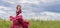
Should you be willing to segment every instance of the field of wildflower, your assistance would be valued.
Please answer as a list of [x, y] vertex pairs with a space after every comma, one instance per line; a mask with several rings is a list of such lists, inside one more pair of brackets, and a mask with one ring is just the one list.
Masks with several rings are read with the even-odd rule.
[[[45, 21], [33, 20], [29, 20], [30, 24], [30, 28], [60, 28], [60, 21]], [[10, 21], [0, 20], [0, 28], [9, 28], [12, 24], [12, 22]]]

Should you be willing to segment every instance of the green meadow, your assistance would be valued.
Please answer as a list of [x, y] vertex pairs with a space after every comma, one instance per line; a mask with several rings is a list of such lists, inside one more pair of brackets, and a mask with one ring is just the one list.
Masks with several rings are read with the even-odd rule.
[[[30, 28], [60, 28], [60, 21], [46, 21], [34, 20], [29, 20], [30, 24]], [[12, 24], [12, 22], [10, 21], [0, 20], [0, 28], [9, 28]]]

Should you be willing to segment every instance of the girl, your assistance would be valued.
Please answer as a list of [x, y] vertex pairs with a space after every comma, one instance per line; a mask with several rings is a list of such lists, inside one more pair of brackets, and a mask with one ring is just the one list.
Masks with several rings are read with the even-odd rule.
[[13, 22], [13, 24], [11, 28], [28, 28], [29, 24], [30, 23], [24, 20], [23, 19], [22, 14], [21, 16], [22, 11], [21, 10], [21, 6], [19, 5], [17, 5], [16, 16], [17, 17], [10, 16], [10, 18]]
[[21, 8], [21, 6], [19, 5], [17, 5], [16, 15], [17, 13], [16, 17], [17, 16], [22, 13]]

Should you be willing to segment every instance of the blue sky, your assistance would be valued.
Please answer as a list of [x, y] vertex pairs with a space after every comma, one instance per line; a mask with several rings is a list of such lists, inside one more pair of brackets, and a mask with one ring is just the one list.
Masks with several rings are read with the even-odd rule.
[[0, 17], [7, 19], [9, 19], [9, 16], [12, 16], [10, 15], [15, 16], [16, 7], [19, 3], [22, 7], [22, 11], [23, 13], [22, 14], [25, 19], [29, 19], [33, 18], [34, 19], [47, 20], [60, 20], [60, 0], [0, 0]]

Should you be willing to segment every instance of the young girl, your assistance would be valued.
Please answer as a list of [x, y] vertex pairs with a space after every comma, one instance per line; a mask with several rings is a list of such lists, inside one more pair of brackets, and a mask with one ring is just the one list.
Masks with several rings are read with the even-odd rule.
[[28, 28], [29, 24], [30, 23], [24, 20], [23, 19], [22, 14], [21, 16], [22, 11], [21, 10], [21, 6], [19, 5], [17, 5], [16, 16], [17, 17], [10, 16], [10, 20], [14, 21], [13, 22], [13, 24], [11, 28]]
[[16, 17], [17, 16], [22, 13], [21, 8], [21, 6], [19, 5], [17, 5], [16, 15], [17, 13]]

